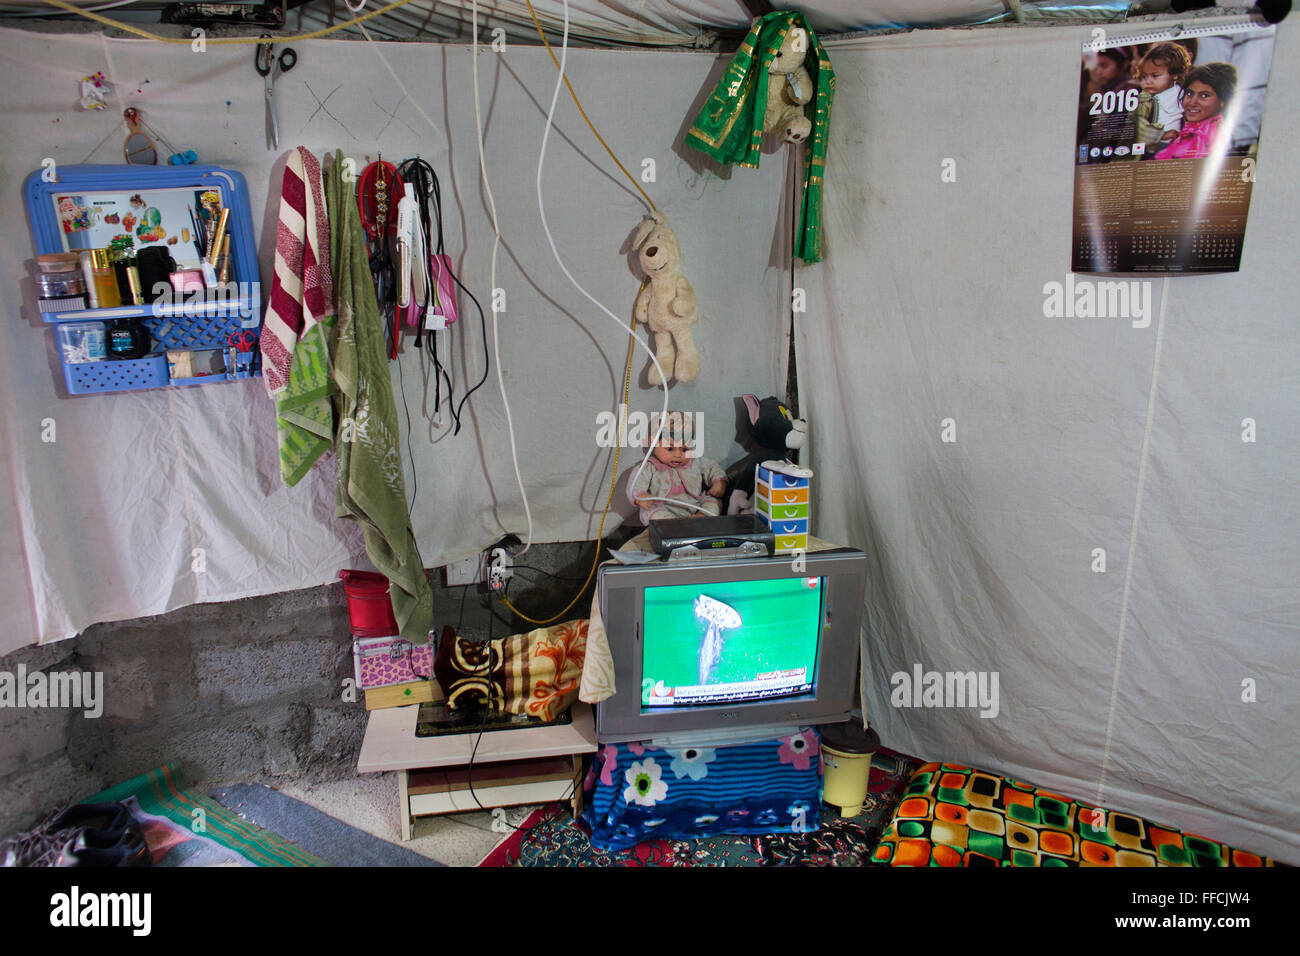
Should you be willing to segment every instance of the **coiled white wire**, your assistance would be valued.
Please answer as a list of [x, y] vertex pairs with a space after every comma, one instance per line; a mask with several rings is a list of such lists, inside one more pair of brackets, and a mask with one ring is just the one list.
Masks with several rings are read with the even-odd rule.
[[587, 291], [574, 277], [565, 265], [559, 254], [546, 216], [542, 183], [542, 172], [547, 145], [561, 86], [564, 82], [569, 30], [569, 0], [563, 0], [564, 22], [559, 71], [545, 125], [538, 160], [536, 182], [539, 211], [543, 228], [552, 252], [561, 270], [577, 290], [630, 336], [646, 351], [664, 383], [664, 401], [658, 427], [634, 476], [628, 484], [629, 492], [635, 485], [660, 439], [668, 412], [668, 379], [654, 352], [647, 343], [636, 337], [633, 329]]
[[527, 531], [521, 555], [528, 551], [532, 544], [533, 526], [530, 508], [520, 470], [510, 408], [504, 385], [500, 356], [498, 330], [498, 310], [496, 306], [496, 265], [498, 248], [501, 238], [497, 213], [486, 167], [478, 76], [478, 1], [472, 0], [472, 44], [474, 100], [477, 139], [481, 173], [492, 219], [494, 235], [490, 264], [490, 286], [494, 353], [498, 384], [506, 417], [513, 466], [523, 502], [527, 524]]

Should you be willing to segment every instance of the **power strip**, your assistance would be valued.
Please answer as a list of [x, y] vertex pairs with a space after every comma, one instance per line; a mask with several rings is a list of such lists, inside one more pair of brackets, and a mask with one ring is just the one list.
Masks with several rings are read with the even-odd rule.
[[504, 592], [513, 576], [513, 557], [520, 552], [523, 542], [516, 534], [508, 534], [482, 553], [484, 576], [488, 591], [494, 593]]
[[492, 592], [501, 592], [505, 590], [509, 581], [513, 576], [513, 571], [508, 552], [503, 547], [497, 547], [487, 554], [487, 580], [488, 590]]

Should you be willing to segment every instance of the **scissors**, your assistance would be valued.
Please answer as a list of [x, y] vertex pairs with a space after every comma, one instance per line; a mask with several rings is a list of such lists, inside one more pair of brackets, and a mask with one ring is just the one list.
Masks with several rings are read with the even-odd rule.
[[[297, 61], [296, 51], [286, 47], [277, 58], [272, 41], [257, 45], [255, 55], [255, 67], [259, 75], [265, 79], [266, 122], [268, 149], [278, 149], [278, 121], [274, 97], [274, 82], [276, 77], [293, 69]], [[271, 34], [261, 34], [262, 38], [271, 39]]]
[[251, 332], [246, 330], [231, 333], [228, 338], [228, 367], [231, 372], [247, 371], [251, 373], [255, 368], [257, 356], [253, 355], [245, 362], [238, 356], [251, 353], [258, 341], [257, 336]]

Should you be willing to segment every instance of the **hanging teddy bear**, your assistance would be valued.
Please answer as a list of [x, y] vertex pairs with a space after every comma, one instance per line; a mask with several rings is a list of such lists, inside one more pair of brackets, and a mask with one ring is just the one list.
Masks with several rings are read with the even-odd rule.
[[[677, 238], [661, 213], [656, 212], [646, 216], [638, 227], [633, 242], [642, 269], [648, 281], [641, 290], [635, 304], [635, 318], [654, 333], [655, 356], [664, 373], [680, 382], [690, 382], [699, 374], [701, 364], [699, 353], [693, 341], [691, 327], [698, 319], [695, 295], [690, 283], [681, 273], [681, 253]], [[653, 386], [666, 384], [653, 364], [648, 373], [648, 379]]]
[[793, 27], [787, 33], [777, 54], [768, 67], [768, 88], [764, 126], [764, 133], [781, 132], [784, 143], [795, 144], [805, 141], [811, 132], [813, 126], [804, 111], [804, 106], [812, 99], [814, 91], [810, 75], [803, 65], [808, 47], [807, 33], [801, 28]]

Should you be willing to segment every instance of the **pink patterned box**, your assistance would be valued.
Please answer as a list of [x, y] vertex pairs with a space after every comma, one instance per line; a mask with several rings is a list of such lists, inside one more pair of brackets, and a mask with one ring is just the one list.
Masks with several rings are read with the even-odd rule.
[[396, 636], [372, 638], [356, 638], [353, 642], [355, 673], [358, 686], [363, 689], [370, 689], [432, 678], [433, 641], [415, 647], [408, 641]]

